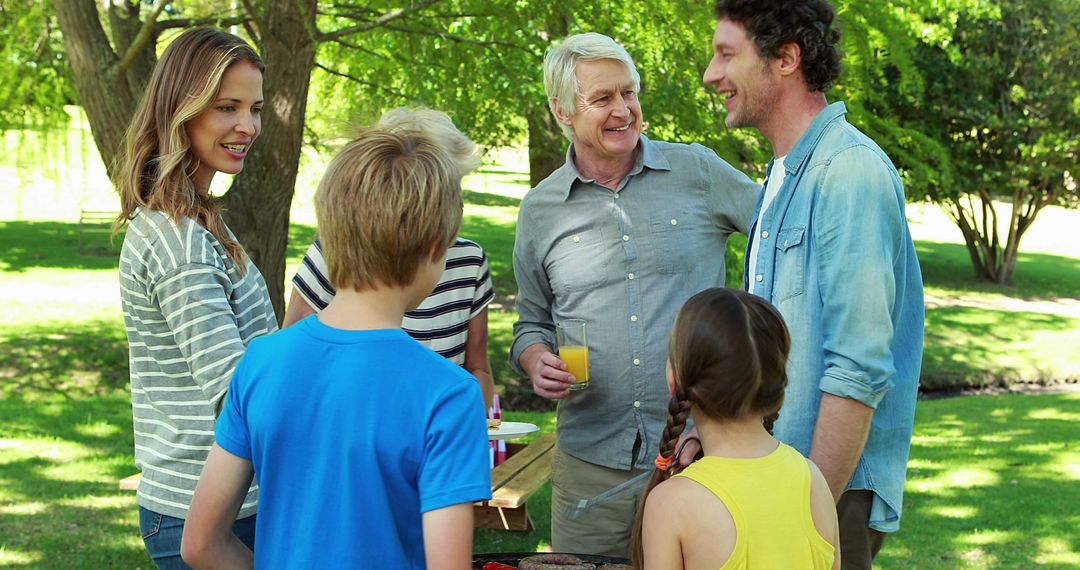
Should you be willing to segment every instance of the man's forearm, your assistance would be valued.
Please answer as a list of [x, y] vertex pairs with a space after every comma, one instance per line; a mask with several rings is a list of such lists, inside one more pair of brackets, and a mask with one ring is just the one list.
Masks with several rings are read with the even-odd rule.
[[867, 441], [874, 410], [858, 401], [824, 393], [821, 400], [809, 458], [817, 464], [825, 477], [833, 494], [834, 501], [838, 501], [853, 473]]

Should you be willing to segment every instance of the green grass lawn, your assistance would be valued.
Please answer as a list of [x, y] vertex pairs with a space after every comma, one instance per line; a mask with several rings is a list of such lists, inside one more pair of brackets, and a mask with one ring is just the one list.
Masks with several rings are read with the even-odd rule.
[[881, 568], [949, 569], [954, 568], [1080, 568], [1080, 436], [1080, 394], [1032, 396], [1014, 395], [966, 397], [919, 402], [905, 497], [902, 531], [888, 541], [878, 560]]
[[[878, 563], [884, 569], [1080, 567], [1080, 447], [1080, 395], [1011, 395], [966, 397], [919, 402], [902, 531], [887, 541]], [[130, 403], [125, 393], [119, 391], [86, 399], [52, 395], [33, 399], [18, 397], [0, 400], [0, 566], [16, 568], [151, 568], [138, 535], [134, 493], [117, 489], [117, 481], [132, 472]], [[536, 551], [550, 545], [550, 486], [545, 486], [528, 504], [539, 528], [526, 534], [482, 529], [476, 533], [474, 552]], [[545, 432], [555, 429], [552, 412], [508, 413], [507, 419], [537, 423]]]

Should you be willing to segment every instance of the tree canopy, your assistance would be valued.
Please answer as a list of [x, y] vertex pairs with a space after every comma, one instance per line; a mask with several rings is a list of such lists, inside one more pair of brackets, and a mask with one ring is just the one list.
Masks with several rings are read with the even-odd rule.
[[[348, 125], [375, 117], [384, 108], [406, 104], [423, 104], [448, 111], [470, 136], [485, 146], [529, 143], [531, 177], [534, 185], [562, 162], [566, 143], [548, 114], [541, 78], [542, 55], [551, 43], [573, 33], [598, 30], [622, 42], [637, 62], [643, 81], [642, 105], [650, 137], [703, 143], [746, 171], [760, 174], [771, 150], [757, 132], [724, 128], [722, 105], [701, 84], [714, 22], [709, 7], [675, 0], [643, 0], [632, 7], [593, 2], [544, 2], [537, 0], [416, 0], [410, 1], [243, 0], [227, 10], [207, 0], [167, 1], [13, 0], [0, 5], [0, 77], [0, 128], [54, 124], [64, 119], [62, 103], [79, 103], [86, 109], [99, 150], [109, 167], [121, 145], [122, 133], [163, 44], [180, 29], [205, 23], [231, 28], [254, 42], [267, 64], [264, 135], [223, 200], [231, 226], [266, 277], [278, 310], [282, 308], [285, 241], [300, 151], [304, 144], [323, 146], [346, 133]], [[846, 71], [829, 97], [847, 101], [852, 122], [880, 143], [901, 170], [910, 197], [940, 202], [964, 232], [977, 270], [987, 278], [1007, 282], [1021, 235], [1045, 204], [1076, 202], [1077, 143], [1078, 9], [1072, 0], [940, 0], [934, 1], [836, 0]], [[994, 198], [1013, 201], [1013, 218], [1004, 248], [994, 229]]]
[[[948, 161], [937, 175], [918, 188], [943, 208], [962, 231], [976, 274], [988, 280], [1007, 284], [1015, 269], [1020, 240], [1044, 207], [1054, 204], [1075, 206], [1080, 200], [1075, 177], [1080, 169], [1080, 4], [1070, 0], [1001, 0], [991, 5], [978, 3], [947, 13], [922, 11], [925, 34], [917, 47], [916, 64], [924, 77], [930, 78], [919, 98], [891, 101], [899, 119], [946, 149]], [[998, 212], [995, 200], [1012, 204], [1006, 217]]]

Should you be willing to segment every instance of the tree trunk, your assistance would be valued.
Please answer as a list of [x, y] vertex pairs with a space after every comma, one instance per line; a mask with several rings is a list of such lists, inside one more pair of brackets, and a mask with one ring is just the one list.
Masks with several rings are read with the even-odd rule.
[[234, 180], [232, 187], [222, 199], [228, 224], [264, 276], [279, 323], [284, 313], [284, 270], [290, 213], [303, 137], [303, 127], [310, 80], [317, 44], [315, 36], [315, 0], [294, 1], [277, 0], [268, 7], [261, 31], [260, 51], [265, 63], [264, 94], [266, 105], [263, 115], [262, 134], [253, 146], [245, 168]]
[[983, 204], [981, 216], [977, 216], [973, 205], [971, 210], [965, 209], [960, 198], [953, 198], [943, 208], [949, 217], [961, 230], [970, 259], [977, 278], [1002, 285], [1008, 284], [1015, 274], [1021, 240], [1043, 207], [1052, 201], [1053, 194], [1050, 199], [1031, 198], [1032, 203], [1024, 204], [1024, 195], [1016, 193], [1013, 198], [1007, 238], [1003, 248], [997, 238], [997, 212], [991, 205]]
[[[563, 136], [557, 121], [551, 113], [544, 94], [543, 104], [530, 104], [526, 112], [529, 141], [530, 186], [535, 187], [555, 170], [564, 164], [566, 151], [569, 141]], [[560, 41], [566, 37], [573, 20], [569, 4], [562, 2], [553, 2], [550, 7], [543, 24], [545, 39], [552, 41]]]
[[565, 161], [565, 153], [569, 141], [562, 135], [557, 122], [547, 107], [534, 105], [530, 109], [527, 116], [529, 137], [529, 152], [530, 186], [535, 187], [555, 170], [563, 165]]
[[987, 280], [989, 276], [984, 267], [980, 253], [978, 233], [971, 222], [971, 218], [966, 213], [963, 204], [959, 198], [950, 199], [949, 207], [943, 207], [947, 215], [958, 227], [961, 231], [973, 269], [977, 278]]
[[[140, 3], [118, 2], [109, 2], [107, 9], [110, 30], [115, 51], [119, 54], [125, 53], [135, 40], [143, 24], [140, 18]], [[157, 59], [156, 54], [156, 37], [152, 37], [147, 43], [148, 47], [142, 49], [125, 72], [128, 85], [133, 89], [132, 95], [137, 102], [140, 98], [151, 75]]]
[[[81, 104], [86, 112], [95, 142], [109, 175], [113, 177], [116, 160], [122, 149], [124, 135], [138, 102], [138, 96], [149, 77], [134, 78], [142, 83], [135, 85], [130, 74], [116, 74], [114, 70], [119, 58], [111, 46], [101, 24], [94, 0], [56, 0], [53, 5], [63, 36], [65, 52], [69, 61]], [[148, 42], [146, 49], [150, 51], [149, 57], [153, 57], [154, 42]]]

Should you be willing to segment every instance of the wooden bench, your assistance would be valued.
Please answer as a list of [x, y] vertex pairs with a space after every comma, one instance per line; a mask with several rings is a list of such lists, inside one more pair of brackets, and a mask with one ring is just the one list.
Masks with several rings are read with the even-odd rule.
[[124, 478], [120, 480], [118, 486], [120, 490], [137, 490], [140, 481], [142, 476], [141, 472], [139, 472]]
[[[529, 444], [508, 443], [508, 460], [492, 470], [492, 500], [474, 503], [474, 527], [479, 528], [490, 528], [520, 531], [526, 531], [536, 528], [527, 510], [527, 500], [550, 479], [555, 440], [554, 434], [544, 434]], [[123, 490], [136, 490], [141, 479], [141, 472], [119, 480], [119, 488]]]
[[99, 211], [81, 210], [78, 225], [78, 231], [77, 250], [80, 255], [87, 255], [95, 252], [94, 248], [89, 247], [88, 239], [91, 235], [96, 236], [106, 236], [111, 234], [111, 224], [115, 221], [119, 214], [117, 212]]
[[520, 531], [526, 531], [536, 528], [527, 511], [527, 500], [550, 479], [552, 460], [554, 454], [555, 434], [543, 434], [528, 445], [507, 443], [508, 459], [492, 471], [492, 499], [474, 504], [474, 527], [479, 528], [491, 528]]

